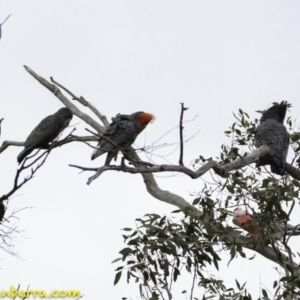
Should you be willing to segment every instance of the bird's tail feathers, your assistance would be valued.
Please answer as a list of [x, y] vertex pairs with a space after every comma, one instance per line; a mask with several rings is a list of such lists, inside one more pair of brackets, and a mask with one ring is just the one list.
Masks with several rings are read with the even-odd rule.
[[91, 160], [93, 160], [98, 157], [105, 153], [107, 151], [104, 151], [100, 148], [97, 149], [92, 153]]
[[116, 155], [116, 153], [114, 152], [107, 152], [107, 157], [106, 158], [105, 165], [109, 165], [112, 160]]
[[19, 164], [25, 159], [25, 157], [29, 155], [33, 150], [31, 147], [25, 147], [23, 151], [18, 155], [17, 160]]
[[285, 165], [285, 161], [281, 158], [274, 156], [273, 157], [270, 162], [271, 170], [274, 173], [283, 176], [285, 173], [285, 168], [284, 170]]

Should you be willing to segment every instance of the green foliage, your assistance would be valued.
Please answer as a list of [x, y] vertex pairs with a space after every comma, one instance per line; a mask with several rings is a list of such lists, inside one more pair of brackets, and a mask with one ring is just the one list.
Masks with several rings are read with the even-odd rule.
[[[123, 265], [116, 269], [115, 285], [120, 279], [122, 272], [126, 273], [128, 283], [132, 280], [139, 283], [140, 294], [143, 299], [172, 299], [172, 285], [182, 277], [190, 276], [191, 287], [181, 292], [191, 299], [252, 299], [246, 288], [246, 283], [240, 284], [236, 279], [236, 289], [226, 287], [223, 282], [215, 276], [208, 275], [206, 271], [208, 266], [215, 268], [216, 275], [219, 269], [220, 254], [227, 250], [229, 257], [228, 264], [239, 256], [246, 258], [243, 247], [253, 248], [267, 246], [272, 247], [278, 255], [278, 260], [282, 261], [280, 251], [285, 251], [289, 257], [293, 256], [288, 244], [289, 237], [284, 235], [282, 241], [275, 240], [273, 234], [275, 221], [280, 221], [287, 225], [291, 211], [299, 200], [300, 183], [288, 175], [280, 177], [269, 172], [267, 167], [249, 167], [232, 172], [226, 179], [211, 175], [204, 178], [202, 188], [195, 196], [193, 203], [203, 214], [197, 218], [189, 216], [186, 210], [181, 218], [173, 216], [169, 218], [155, 214], [147, 214], [144, 218], [136, 219], [137, 229], [124, 228], [127, 235], [123, 235], [126, 247], [120, 251], [121, 257], [115, 261], [122, 261]], [[246, 156], [255, 149], [254, 140], [254, 134], [259, 122], [257, 118], [252, 121], [247, 113], [240, 110], [234, 115], [235, 121], [225, 133], [231, 140], [230, 145], [222, 145], [220, 154], [218, 158], [220, 166]], [[274, 281], [274, 299], [290, 299], [295, 295], [299, 295], [300, 281], [291, 262], [285, 262], [285, 275], [278, 281]], [[231, 227], [232, 212], [237, 206], [242, 206], [257, 218], [258, 225], [257, 233], [253, 237], [237, 227]], [[300, 133], [296, 132], [291, 118], [287, 118], [286, 124], [291, 136], [291, 145], [296, 157], [298, 154]], [[201, 165], [213, 159], [201, 156], [194, 162]], [[266, 290], [261, 289], [262, 299], [269, 299]], [[197, 286], [197, 296], [201, 290], [201, 297], [194, 297], [193, 292]]]
[[[172, 299], [172, 293], [171, 286], [183, 274], [189, 274], [191, 278], [207, 295], [204, 299], [214, 298], [216, 294], [221, 295], [226, 299], [244, 299], [239, 297], [245, 292], [245, 284], [241, 285], [238, 284], [238, 291], [231, 289], [227, 290], [222, 281], [211, 276], [207, 276], [203, 269], [206, 265], [213, 265], [217, 271], [219, 268], [218, 261], [220, 261], [218, 243], [220, 238], [224, 235], [228, 235], [228, 230], [235, 231], [230, 227], [226, 228], [222, 226], [216, 227], [218, 223], [213, 221], [213, 214], [211, 220], [212, 224], [210, 225], [200, 219], [197, 223], [194, 219], [187, 216], [181, 220], [175, 223], [171, 218], [162, 217], [156, 214], [148, 214], [143, 218], [137, 220], [137, 230], [132, 230], [131, 235], [123, 235], [127, 247], [119, 252], [122, 256], [118, 261], [122, 260], [124, 264], [116, 269], [117, 273], [115, 283], [121, 278], [120, 272], [127, 272], [127, 283], [132, 279], [136, 282], [140, 282], [140, 295], [146, 299], [155, 299], [165, 294], [168, 299]], [[203, 207], [211, 205], [209, 201], [203, 203]], [[235, 256], [236, 251], [235, 246], [230, 249]], [[223, 235], [216, 235], [216, 231], [221, 232], [223, 229]], [[237, 251], [241, 251], [241, 247]]]

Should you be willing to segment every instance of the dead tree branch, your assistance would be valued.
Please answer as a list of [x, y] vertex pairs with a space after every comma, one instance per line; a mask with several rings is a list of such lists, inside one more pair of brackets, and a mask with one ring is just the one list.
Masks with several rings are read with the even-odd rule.
[[169, 172], [177, 172], [185, 174], [193, 179], [197, 179], [203, 175], [212, 168], [218, 176], [226, 177], [231, 170], [239, 169], [259, 160], [259, 158], [264, 156], [269, 153], [269, 148], [266, 146], [262, 146], [262, 147], [254, 151], [246, 157], [240, 158], [234, 161], [221, 166], [215, 161], [211, 161], [205, 164], [201, 167], [198, 170], [194, 171], [184, 166], [172, 165], [153, 165], [149, 167], [146, 167], [140, 164], [135, 168], [123, 166], [106, 165], [99, 168], [87, 168], [75, 165], [69, 165], [72, 167], [78, 168], [84, 171], [97, 171], [93, 176], [89, 178], [87, 184], [89, 184], [94, 180], [100, 176], [103, 172], [111, 170], [112, 171], [121, 171], [126, 173], [137, 174]]
[[4, 21], [0, 24], [0, 39], [1, 41], [2, 33], [2, 26], [8, 19], [11, 15], [12, 14], [8, 15]]
[[68, 108], [72, 111], [72, 113], [84, 121], [89, 125], [95, 129], [98, 133], [103, 133], [105, 128], [98, 123], [92, 118], [88, 115], [80, 111], [68, 98], [64, 96], [60, 90], [56, 85], [52, 84], [37, 74], [32, 70], [26, 66], [24, 66], [24, 67], [29, 74], [33, 76], [36, 80], [50, 91]]
[[300, 170], [297, 168], [296, 168], [290, 164], [286, 162], [285, 165], [285, 171], [289, 174], [294, 178], [298, 180], [300, 180]]
[[[145, 165], [134, 150], [130, 151], [130, 155], [129, 160], [135, 168], [128, 167], [124, 165], [118, 166], [106, 166], [99, 168], [87, 168], [73, 165], [71, 166], [86, 171], [97, 171], [89, 180], [88, 185], [105, 171], [112, 170], [133, 173], [140, 173], [143, 178], [148, 193], [158, 200], [175, 206], [184, 211], [190, 216], [197, 217], [203, 215], [203, 212], [192, 205], [182, 197], [169, 191], [161, 189], [154, 178], [153, 172], [181, 172], [195, 179], [205, 174], [208, 170], [213, 169], [219, 176], [226, 177], [230, 171], [239, 169], [255, 162], [259, 164], [260, 158], [270, 154], [270, 150], [267, 146], [263, 146], [248, 155], [221, 166], [215, 161], [211, 161], [202, 166], [198, 170], [193, 171], [183, 166], [161, 165]], [[255, 244], [253, 238], [247, 238], [243, 236], [233, 237], [229, 236], [229, 242], [233, 244], [239, 244], [246, 248], [254, 251], [273, 261], [284, 268], [284, 261], [288, 259], [283, 253], [278, 254], [273, 248], [267, 245], [263, 246]], [[52, 85], [47, 81], [35, 73], [27, 67], [25, 67], [28, 72], [43, 85], [48, 89], [76, 115], [94, 128], [101, 135], [104, 131], [104, 127], [101, 126], [88, 116], [80, 112], [60, 91], [55, 85]], [[292, 267], [294, 267], [296, 273], [300, 276], [299, 266], [292, 261]], [[289, 168], [288, 163], [286, 168]]]
[[[71, 142], [90, 142], [94, 141], [97, 142], [98, 140], [99, 139], [95, 136], [78, 136], [72, 135], [65, 139], [59, 141], [55, 141], [51, 144], [53, 145], [52, 149], [67, 144]], [[8, 140], [3, 142], [0, 148], [0, 154], [10, 146], [24, 146], [24, 142], [12, 141], [11, 141]]]
[[181, 107], [180, 122], [179, 128], [180, 134], [180, 150], [179, 165], [181, 166], [185, 165], [183, 163], [183, 144], [184, 146], [183, 141], [183, 128], [184, 128], [182, 124], [183, 124], [183, 117], [184, 111], [188, 109], [189, 108], [184, 107], [184, 103], [181, 103]]
[[[64, 140], [56, 142], [50, 145], [49, 149], [40, 155], [38, 156], [39, 151], [38, 151], [33, 155], [26, 157], [22, 163], [20, 168], [17, 170], [12, 189], [6, 194], [5, 194], [1, 197], [0, 198], [0, 202], [3, 202], [4, 200], [8, 200], [11, 195], [12, 195], [25, 184], [31, 179], [32, 179], [34, 175], [38, 170], [38, 169], [42, 167], [51, 151], [56, 147], [62, 146], [59, 143], [64, 141], [69, 142], [68, 139], [71, 137], [72, 133], [75, 129], [64, 139]], [[31, 174], [24, 178], [22, 182], [19, 183], [19, 179], [22, 172], [27, 169], [31, 169]], [[28, 164], [26, 164], [29, 158], [36, 157], [37, 155], [37, 158]], [[32, 167], [36, 162], [40, 161], [37, 165], [36, 167], [32, 168]]]
[[4, 119], [3, 117], [1, 120], [0, 118], [0, 139], [1, 137], [1, 124]]
[[1, 26], [8, 20], [11, 15], [10, 13], [6, 18], [1, 24]]
[[98, 109], [96, 109], [94, 105], [93, 105], [89, 102], [83, 97], [82, 96], [78, 97], [76, 96], [70, 91], [62, 85], [59, 83], [55, 81], [53, 77], [50, 77], [51, 82], [53, 83], [64, 90], [66, 92], [75, 100], [82, 104], [84, 106], [88, 107], [102, 122], [105, 127], [109, 125], [109, 123], [105, 115], [101, 114]]
[[8, 141], [4, 141], [1, 146], [0, 149], [0, 153], [1, 153], [5, 150], [10, 146], [24, 146], [24, 142], [12, 141], [6, 140]]
[[[14, 180], [14, 184], [10, 192], [9, 192], [1, 197], [0, 196], [0, 201], [8, 200], [11, 195], [12, 195], [19, 189], [28, 181], [33, 178], [34, 175], [37, 171], [45, 162], [49, 154], [49, 152], [47, 151], [37, 158], [38, 161], [43, 156], [45, 156], [41, 162], [36, 167], [31, 170], [31, 174], [29, 176], [25, 177], [21, 183], [19, 183], [19, 178], [22, 172], [26, 169], [32, 165], [26, 166], [25, 165], [27, 158], [24, 160], [20, 168], [17, 170], [16, 175]], [[46, 152], [46, 156], [45, 154]]]

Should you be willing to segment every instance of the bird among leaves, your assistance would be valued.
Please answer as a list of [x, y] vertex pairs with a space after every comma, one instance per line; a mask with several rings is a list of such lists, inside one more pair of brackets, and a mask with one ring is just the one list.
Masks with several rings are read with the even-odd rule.
[[53, 141], [69, 124], [73, 116], [73, 114], [70, 109], [65, 107], [60, 109], [54, 114], [47, 117], [40, 122], [33, 130], [27, 138], [24, 144], [25, 147], [23, 151], [18, 155], [17, 160], [19, 164], [23, 161], [25, 157], [29, 155], [34, 149], [47, 149], [50, 147], [49, 143]]
[[117, 154], [120, 149], [125, 150], [129, 148], [134, 142], [136, 138], [146, 127], [149, 123], [154, 121], [155, 117], [151, 114], [140, 111], [134, 113], [130, 115], [124, 115], [118, 113], [116, 117], [112, 118], [112, 123], [108, 126], [103, 135], [100, 139], [96, 150], [92, 154], [91, 160], [93, 160], [98, 157], [107, 152], [107, 155], [105, 165], [109, 165], [111, 161]]
[[276, 104], [263, 113], [260, 123], [256, 131], [255, 135], [255, 139], [256, 147], [260, 148], [263, 144], [269, 147], [271, 152], [271, 156], [266, 163], [259, 163], [262, 165], [269, 164], [271, 167], [271, 172], [283, 176], [285, 173], [285, 164], [289, 146], [289, 142], [290, 138], [285, 126], [284, 127], [283, 123], [286, 113], [287, 108], [291, 107], [291, 104], [288, 104], [287, 101], [283, 101], [279, 104]]
[[[248, 232], [254, 237], [260, 233], [258, 232], [265, 232], [264, 228], [260, 228], [259, 221], [259, 216], [256, 217], [250, 214], [244, 209], [242, 207], [238, 207], [233, 214], [233, 223]], [[300, 229], [298, 226], [294, 226], [281, 221], [275, 221], [270, 224], [269, 232], [265, 234], [270, 238], [277, 240], [281, 240], [284, 235], [289, 236], [296, 236], [300, 235]]]

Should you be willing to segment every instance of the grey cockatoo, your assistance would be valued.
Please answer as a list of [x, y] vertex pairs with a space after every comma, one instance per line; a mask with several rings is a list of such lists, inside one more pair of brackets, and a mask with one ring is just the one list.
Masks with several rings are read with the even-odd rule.
[[285, 173], [285, 164], [289, 146], [289, 140], [290, 138], [285, 126], [283, 124], [287, 108], [292, 106], [286, 102], [288, 101], [282, 101], [281, 103], [273, 106], [266, 111], [263, 115], [261, 119], [260, 124], [257, 129], [255, 135], [255, 141], [258, 148], [264, 145], [268, 146], [271, 151], [271, 157], [269, 161], [263, 164], [270, 164], [272, 172], [279, 175], [283, 176]]
[[53, 141], [60, 133], [64, 128], [68, 126], [73, 116], [71, 110], [67, 108], [61, 108], [54, 114], [47, 117], [40, 122], [33, 130], [27, 138], [24, 144], [25, 148], [18, 156], [17, 159], [18, 163], [21, 163], [25, 157], [29, 155], [34, 149], [47, 149], [51, 146], [48, 144]]
[[[250, 214], [245, 210], [241, 207], [239, 207], [234, 211], [233, 218], [233, 223], [238, 226], [242, 228], [253, 236], [255, 236], [259, 231], [263, 231], [263, 228], [259, 228], [259, 218], [254, 216]], [[285, 222], [279, 221], [273, 221], [270, 225], [268, 236], [273, 239], [277, 240], [281, 240], [286, 233], [287, 238], [289, 235], [294, 236], [300, 235], [300, 227], [295, 226], [288, 224], [283, 223]]]
[[[114, 156], [117, 154], [120, 149], [124, 150], [132, 145], [139, 133], [140, 133], [145, 129], [149, 122], [153, 121], [154, 117], [152, 114], [139, 111], [130, 115], [125, 115], [117, 114], [117, 116], [112, 119], [112, 123], [108, 126], [103, 135], [100, 139], [97, 148], [93, 153], [91, 159], [93, 160], [99, 156], [107, 152], [107, 156], [106, 158], [105, 165], [109, 165]], [[114, 143], [109, 143], [108, 139], [112, 141]]]

